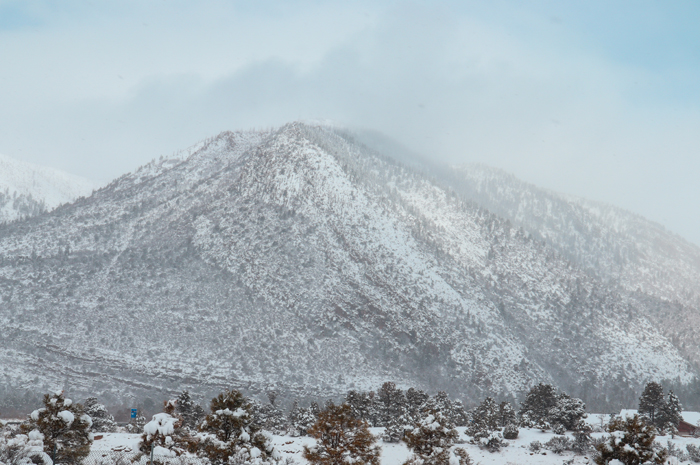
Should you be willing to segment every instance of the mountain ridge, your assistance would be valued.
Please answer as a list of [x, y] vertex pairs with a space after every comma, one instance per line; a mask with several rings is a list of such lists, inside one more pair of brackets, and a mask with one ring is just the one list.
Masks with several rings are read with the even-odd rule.
[[[86, 198], [38, 217], [0, 227], [0, 319], [7, 329], [0, 352], [0, 389], [9, 394], [25, 388], [65, 385], [115, 401], [188, 387], [211, 391], [231, 385], [257, 392], [275, 385], [299, 395], [337, 395], [350, 388], [373, 389], [386, 379], [474, 399], [486, 392], [511, 399], [537, 381], [550, 381], [600, 407], [621, 400], [646, 379], [677, 379], [682, 384], [692, 383], [698, 373], [669, 338], [658, 332], [648, 314], [660, 297], [642, 293], [641, 297], [576, 267], [552, 247], [459, 193], [460, 186], [448, 187], [369, 148], [343, 129], [292, 123], [270, 132], [226, 132], [209, 140], [187, 158], [156, 161], [118, 179]], [[44, 375], [48, 363], [53, 375]]]

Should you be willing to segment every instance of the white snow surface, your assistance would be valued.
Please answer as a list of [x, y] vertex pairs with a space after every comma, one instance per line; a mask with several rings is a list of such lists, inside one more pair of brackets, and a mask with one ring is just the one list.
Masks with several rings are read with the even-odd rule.
[[68, 426], [69, 426], [74, 422], [75, 418], [73, 413], [69, 411], [65, 410], [58, 413], [58, 417]]
[[[47, 209], [52, 209], [61, 204], [71, 202], [81, 196], [88, 196], [98, 185], [87, 179], [52, 168], [22, 161], [0, 154], [0, 192], [7, 192], [10, 196], [17, 195], [31, 196], [34, 200], [44, 203]], [[18, 214], [11, 211], [11, 205], [6, 205], [0, 213], [0, 219], [13, 220]]]
[[[531, 452], [528, 447], [532, 441], [539, 441], [542, 445], [555, 436], [552, 432], [543, 432], [537, 429], [520, 429], [519, 437], [514, 440], [505, 440], [506, 446], [496, 453], [492, 453], [468, 442], [470, 438], [465, 434], [465, 428], [459, 427], [460, 437], [454, 447], [460, 447], [466, 450], [475, 464], [490, 465], [560, 465], [565, 461], [573, 460], [572, 465], [589, 465], [593, 463], [592, 455], [579, 456], [567, 451], [560, 455], [545, 449], [537, 453]], [[301, 465], [309, 463], [303, 458], [303, 446], [313, 447], [315, 440], [309, 437], [294, 437], [278, 435], [272, 435], [271, 443], [284, 461], [289, 457]], [[92, 444], [92, 451], [119, 451], [128, 453], [137, 451], [140, 438], [138, 434], [108, 433]], [[381, 448], [380, 465], [401, 465], [410, 457], [411, 451], [402, 443], [385, 443], [380, 439], [385, 428], [369, 428], [373, 435], [378, 439], [377, 443]], [[684, 452], [688, 443], [700, 447], [700, 438], [693, 438], [658, 436], [655, 440], [666, 447], [668, 440]], [[689, 465], [693, 462], [682, 462], [671, 456], [669, 465]], [[607, 437], [606, 433], [592, 433], [593, 438]], [[163, 449], [163, 455], [169, 455], [170, 451]], [[607, 416], [592, 414], [592, 417]], [[571, 437], [571, 433], [566, 434]]]

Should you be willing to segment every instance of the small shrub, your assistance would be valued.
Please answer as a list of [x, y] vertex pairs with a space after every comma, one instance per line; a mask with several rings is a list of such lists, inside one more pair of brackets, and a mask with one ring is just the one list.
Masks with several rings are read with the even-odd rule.
[[686, 447], [688, 454], [688, 459], [696, 463], [700, 463], [700, 448], [692, 444], [687, 444]]
[[552, 429], [553, 433], [559, 435], [564, 435], [566, 432], [566, 427], [562, 424], [556, 424]]
[[493, 432], [488, 436], [480, 439], [479, 442], [480, 446], [486, 449], [490, 452], [494, 453], [499, 451], [503, 447], [507, 445], [503, 441], [502, 435], [498, 432]]
[[571, 449], [571, 441], [568, 437], [564, 436], [554, 436], [548, 441], [543, 446], [548, 449], [557, 454], [561, 454], [565, 451]]
[[529, 450], [534, 453], [539, 453], [542, 448], [542, 444], [538, 441], [532, 441], [529, 445]]
[[575, 454], [579, 455], [583, 455], [589, 452], [591, 448], [592, 440], [589, 431], [578, 431], [574, 433], [574, 438], [571, 444], [571, 449]]
[[666, 450], [667, 456], [672, 456], [678, 458], [679, 461], [683, 462], [689, 460], [689, 455], [679, 448], [676, 444], [669, 440], [668, 439]]
[[518, 435], [519, 435], [519, 431], [516, 425], [512, 424], [509, 424], [504, 427], [503, 433], [503, 437], [506, 439], [511, 440], [517, 439]]

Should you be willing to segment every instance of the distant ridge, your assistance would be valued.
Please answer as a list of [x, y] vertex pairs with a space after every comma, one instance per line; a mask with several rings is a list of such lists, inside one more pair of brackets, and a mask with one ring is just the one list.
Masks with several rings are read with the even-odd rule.
[[50, 210], [61, 204], [71, 202], [81, 196], [89, 195], [96, 186], [92, 181], [48, 167], [20, 161], [4, 155], [0, 154], [0, 222], [10, 221], [35, 215], [45, 211]]

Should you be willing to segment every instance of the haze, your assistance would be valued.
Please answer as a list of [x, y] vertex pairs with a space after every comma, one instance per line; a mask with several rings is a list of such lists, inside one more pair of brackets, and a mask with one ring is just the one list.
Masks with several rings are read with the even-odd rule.
[[700, 80], [700, 5], [696, 2], [460, 2], [255, 2], [253, 6], [235, 2], [18, 2], [0, 1], [0, 153], [26, 161], [48, 165], [104, 183], [161, 155], [168, 155], [221, 131], [276, 126], [292, 120], [331, 120], [338, 124], [380, 131], [433, 160], [456, 164], [479, 162], [498, 167], [539, 186], [614, 204], [641, 214], [700, 245]]

